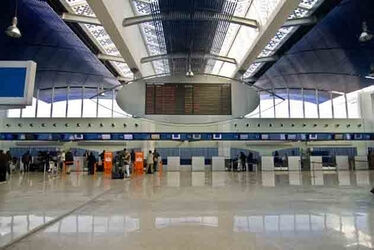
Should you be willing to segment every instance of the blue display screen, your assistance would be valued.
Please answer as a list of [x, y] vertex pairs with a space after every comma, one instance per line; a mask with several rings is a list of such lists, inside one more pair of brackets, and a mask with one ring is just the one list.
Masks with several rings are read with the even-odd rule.
[[24, 98], [25, 81], [27, 69], [25, 68], [0, 68], [0, 98], [3, 97], [3, 98], [8, 97], [19, 97]]
[[300, 133], [292, 133], [288, 134], [284, 133], [268, 133], [264, 134], [250, 133], [181, 133], [177, 134], [173, 133], [128, 133], [124, 134], [120, 133], [82, 133], [78, 134], [68, 133], [0, 133], [0, 140], [27, 140], [60, 141], [58, 140], [67, 141], [94, 140], [135, 140], [142, 141], [151, 140], [170, 141], [174, 140], [185, 141], [212, 141], [216, 140], [245, 141], [275, 140], [286, 141], [327, 141], [335, 139], [336, 140], [374, 140], [374, 133], [365, 133], [345, 134], [339, 133], [335, 134], [331, 133], [312, 133], [308, 134]]

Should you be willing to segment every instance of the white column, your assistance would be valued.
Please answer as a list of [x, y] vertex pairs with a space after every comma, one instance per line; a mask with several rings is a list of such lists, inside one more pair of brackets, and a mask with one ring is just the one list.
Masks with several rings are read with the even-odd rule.
[[348, 107], [347, 96], [345, 92], [344, 95], [345, 104], [346, 116], [347, 120], [349, 117], [348, 111]]
[[81, 117], [83, 117], [84, 104], [84, 100], [85, 88], [86, 87], [82, 86], [82, 91], [81, 102], [82, 100], [81, 105]]
[[36, 108], [35, 113], [35, 118], [39, 117], [38, 116], [38, 111], [39, 101], [40, 89], [37, 89], [36, 101], [36, 105], [35, 110]]
[[316, 98], [317, 111], [317, 115], [318, 119], [320, 118], [320, 114], [319, 99], [319, 92], [317, 88], [316, 90], [316, 94], [315, 92]]
[[332, 118], [335, 118], [334, 111], [333, 98], [333, 94], [334, 93], [330, 92], [331, 107], [332, 113]]
[[291, 118], [291, 110], [290, 97], [289, 88], [287, 88], [287, 93], [288, 107], [288, 118]]
[[70, 87], [70, 86], [68, 86], [66, 90], [67, 91], [66, 100], [66, 111], [65, 116], [67, 119], [68, 115], [69, 101]]
[[276, 117], [276, 109], [275, 96], [275, 92], [274, 88], [272, 89], [273, 95], [273, 115], [275, 119]]
[[305, 101], [304, 94], [304, 90], [305, 89], [301, 88], [302, 102], [303, 116], [304, 119], [305, 117]]
[[54, 98], [55, 92], [54, 94], [55, 88], [53, 87], [52, 89], [51, 100], [50, 115], [50, 119], [53, 115], [53, 108]]

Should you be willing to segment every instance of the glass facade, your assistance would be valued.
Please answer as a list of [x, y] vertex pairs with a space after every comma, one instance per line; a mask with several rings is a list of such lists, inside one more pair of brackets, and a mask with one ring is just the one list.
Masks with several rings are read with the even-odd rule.
[[[311, 89], [289, 89], [283, 88], [266, 91], [260, 91], [259, 94], [261, 99], [260, 104], [252, 113], [245, 116], [248, 118], [360, 118], [359, 90], [348, 94]], [[120, 108], [115, 100], [116, 94], [116, 90], [104, 90], [103, 88], [91, 87], [82, 87], [75, 86], [66, 88], [57, 88], [37, 90], [36, 98], [33, 99], [32, 105], [22, 109], [12, 109], [8, 110], [8, 118], [35, 118], [63, 117], [76, 118], [111, 118], [132, 117]]]

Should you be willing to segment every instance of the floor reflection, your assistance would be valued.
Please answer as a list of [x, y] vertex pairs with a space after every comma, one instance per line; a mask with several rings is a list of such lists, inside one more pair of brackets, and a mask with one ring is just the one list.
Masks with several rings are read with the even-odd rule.
[[[151, 242], [155, 238], [160, 239], [166, 235], [179, 239], [181, 234], [191, 236], [197, 244], [202, 240], [211, 239], [217, 234], [218, 242], [225, 241], [224, 249], [248, 249], [253, 242], [247, 239], [261, 239], [271, 247], [300, 249], [299, 242], [309, 241], [308, 250], [315, 243], [320, 247], [326, 244], [334, 244], [335, 249], [350, 248], [365, 248], [369, 249], [374, 247], [374, 199], [368, 191], [374, 183], [374, 172], [370, 171], [324, 171], [284, 172], [270, 171], [245, 173], [221, 172], [167, 172], [150, 175], [138, 176], [125, 180], [114, 180], [100, 175], [94, 178], [82, 175], [73, 175], [62, 179], [48, 179], [43, 182], [43, 176], [27, 176], [13, 178], [11, 182], [0, 185], [0, 247], [18, 237], [89, 200], [94, 195], [112, 186], [110, 192], [72, 214], [40, 232], [28, 240], [25, 249], [41, 249], [39, 244], [49, 241], [52, 245], [63, 246], [67, 241], [74, 245], [75, 238], [85, 245], [88, 240], [87, 249], [101, 249], [106, 246], [112, 249], [110, 245], [115, 236], [117, 247], [140, 242]], [[161, 249], [171, 245], [176, 249], [181, 246], [174, 242], [158, 240]], [[237, 245], [229, 245], [236, 240], [241, 242]], [[144, 246], [135, 245], [139, 250]]]

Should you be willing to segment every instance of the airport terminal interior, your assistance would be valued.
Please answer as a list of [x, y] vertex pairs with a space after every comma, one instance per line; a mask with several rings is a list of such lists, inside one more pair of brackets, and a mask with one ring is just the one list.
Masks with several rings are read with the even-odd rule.
[[0, 250], [83, 249], [334, 249], [374, 249], [374, 0], [1, 0], [0, 9]]

